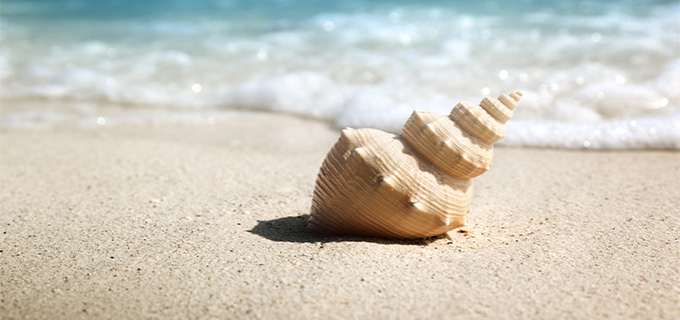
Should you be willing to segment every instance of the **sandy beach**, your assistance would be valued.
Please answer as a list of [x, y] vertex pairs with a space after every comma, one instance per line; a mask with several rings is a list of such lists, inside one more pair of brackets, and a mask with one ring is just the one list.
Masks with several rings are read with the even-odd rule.
[[323, 158], [338, 137], [340, 131], [324, 123], [272, 114], [234, 112], [213, 125], [105, 126], [78, 129], [18, 130], [0, 132], [0, 319], [383, 319], [677, 319], [680, 314], [680, 153], [663, 151], [607, 152], [497, 148], [492, 170], [474, 180], [475, 197], [465, 232], [454, 232], [450, 238], [405, 241], [357, 237], [330, 237], [304, 231], [316, 175]]

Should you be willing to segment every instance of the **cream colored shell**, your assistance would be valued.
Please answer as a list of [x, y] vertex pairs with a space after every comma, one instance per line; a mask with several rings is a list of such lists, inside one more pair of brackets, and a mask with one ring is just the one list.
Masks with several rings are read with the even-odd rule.
[[505, 122], [510, 119], [522, 94], [517, 92], [496, 98], [486, 98], [478, 105], [463, 103], [456, 104], [449, 117], [429, 112], [415, 111], [404, 126], [399, 136], [374, 129], [344, 129], [339, 140], [331, 150], [322, 165], [316, 183], [308, 229], [317, 232], [342, 235], [348, 234], [392, 238], [420, 238], [438, 235], [465, 225], [466, 214], [470, 211], [472, 192], [471, 179], [487, 171], [492, 163], [493, 143], [505, 136]]

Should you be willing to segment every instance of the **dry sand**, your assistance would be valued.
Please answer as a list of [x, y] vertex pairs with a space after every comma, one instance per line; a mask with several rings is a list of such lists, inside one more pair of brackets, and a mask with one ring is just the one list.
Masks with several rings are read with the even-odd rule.
[[453, 239], [401, 241], [355, 237], [326, 237], [303, 232], [316, 174], [325, 154], [338, 137], [338, 131], [320, 123], [277, 115], [236, 113], [212, 126], [178, 125], [0, 132], [1, 213], [0, 218], [0, 319], [29, 318], [72, 319], [83, 318], [122, 318], [409, 319], [455, 318], [522, 319], [596, 318], [679, 319], [680, 309], [680, 152], [591, 152], [497, 148], [493, 170], [475, 180], [476, 194], [466, 233], [453, 233]]

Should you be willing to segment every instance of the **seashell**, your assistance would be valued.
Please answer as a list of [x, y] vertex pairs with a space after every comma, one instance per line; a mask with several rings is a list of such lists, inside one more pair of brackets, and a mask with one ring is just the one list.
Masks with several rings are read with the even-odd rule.
[[479, 105], [463, 102], [455, 106], [448, 117], [430, 112], [414, 111], [398, 136], [375, 129], [344, 129], [338, 141], [329, 152], [320, 169], [316, 183], [310, 217], [307, 226], [308, 230], [337, 235], [359, 235], [390, 238], [421, 238], [439, 235], [465, 225], [466, 215], [470, 210], [472, 191], [471, 179], [487, 171], [492, 163], [493, 143], [505, 136], [505, 122], [513, 116], [513, 112], [522, 94], [518, 92], [496, 98], [484, 98]]

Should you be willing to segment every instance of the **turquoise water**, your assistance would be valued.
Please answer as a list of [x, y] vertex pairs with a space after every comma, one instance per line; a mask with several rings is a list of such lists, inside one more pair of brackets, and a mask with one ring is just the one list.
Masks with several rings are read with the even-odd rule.
[[0, 90], [3, 107], [0, 125], [4, 128], [22, 128], [114, 124], [132, 122], [197, 121], [218, 122], [221, 110], [250, 109], [292, 114], [334, 122], [335, 126], [376, 127], [397, 132], [413, 108], [447, 113], [459, 101], [477, 102], [483, 97], [519, 90], [526, 93], [502, 143], [507, 145], [579, 148], [680, 148], [680, 1], [517, 1], [510, 3], [499, 1], [336, 1], [169, 1], [3, 0], [0, 6]]

